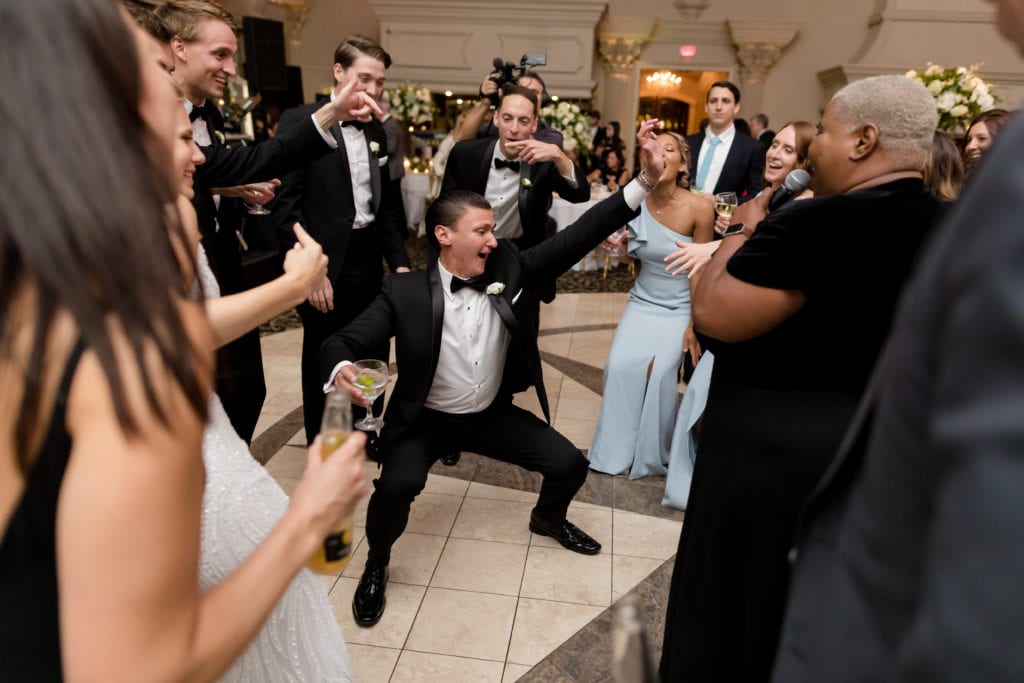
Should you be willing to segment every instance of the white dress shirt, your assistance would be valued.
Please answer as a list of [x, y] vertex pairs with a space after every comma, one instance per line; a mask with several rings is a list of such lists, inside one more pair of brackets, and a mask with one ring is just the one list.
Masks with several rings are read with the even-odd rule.
[[[368, 146], [364, 132], [353, 126], [340, 126], [348, 160], [351, 181], [353, 186], [353, 196], [356, 213], [352, 228], [359, 229], [366, 227], [372, 223], [375, 217], [372, 206], [372, 189], [369, 166]], [[324, 131], [317, 123], [315, 113], [310, 116], [321, 138], [333, 149], [337, 149], [338, 143], [334, 137]], [[377, 159], [378, 164], [382, 166], [387, 163], [387, 156]], [[333, 91], [330, 96], [330, 101], [336, 100]]]
[[[495, 219], [495, 225], [494, 234], [496, 238], [515, 238], [521, 236], [523, 232], [518, 206], [518, 198], [521, 176], [520, 171], [514, 171], [508, 168], [497, 169], [494, 165], [494, 159], [505, 159], [498, 141], [495, 145], [484, 195], [493, 208]], [[521, 164], [526, 162], [519, 160]]]
[[490, 406], [499, 391], [511, 336], [487, 295], [465, 286], [453, 294], [451, 290], [452, 275], [437, 261], [444, 299], [443, 323], [439, 358], [431, 387], [425, 402], [427, 408], [453, 414], [479, 413]]
[[[728, 129], [717, 136], [721, 141], [717, 146], [702, 190], [706, 193], [712, 193], [715, 189], [724, 167], [725, 162], [736, 134], [735, 126], [731, 124]], [[708, 152], [710, 139], [715, 136], [708, 128], [705, 132], [705, 136], [695, 168], [700, 169], [705, 156]], [[723, 188], [727, 192], [730, 188]]]

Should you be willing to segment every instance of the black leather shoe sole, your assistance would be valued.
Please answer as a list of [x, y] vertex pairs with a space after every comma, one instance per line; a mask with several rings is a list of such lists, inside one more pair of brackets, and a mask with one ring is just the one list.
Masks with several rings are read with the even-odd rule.
[[562, 546], [571, 551], [586, 555], [595, 555], [599, 553], [601, 549], [601, 545], [594, 540], [595, 546], [591, 546], [583, 545], [561, 534], [556, 533], [543, 528], [531, 520], [529, 524], [529, 530], [534, 533], [544, 536], [549, 536], [559, 542]]
[[449, 466], [454, 466], [458, 464], [460, 460], [461, 456], [461, 452], [455, 451], [456, 452], [447, 453], [441, 456], [440, 460], [444, 465]]

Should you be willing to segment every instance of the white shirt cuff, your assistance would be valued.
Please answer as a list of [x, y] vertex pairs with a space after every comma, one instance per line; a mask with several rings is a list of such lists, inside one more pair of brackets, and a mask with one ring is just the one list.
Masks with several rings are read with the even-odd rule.
[[623, 189], [623, 198], [627, 205], [633, 210], [637, 210], [649, 193], [638, 183], [636, 179], [632, 179]]
[[332, 370], [327, 381], [323, 387], [323, 393], [328, 394], [332, 392], [337, 388], [334, 385], [334, 380], [340, 369], [348, 365], [352, 365], [354, 364], [350, 361], [345, 360], [338, 363]]
[[578, 183], [576, 178], [575, 169], [575, 164], [571, 171], [570, 175], [566, 176], [565, 174], [561, 176], [574, 188], [578, 187]]
[[310, 117], [317, 131], [328, 146], [333, 149], [338, 149], [338, 142], [328, 131], [324, 131], [317, 122], [314, 112]]

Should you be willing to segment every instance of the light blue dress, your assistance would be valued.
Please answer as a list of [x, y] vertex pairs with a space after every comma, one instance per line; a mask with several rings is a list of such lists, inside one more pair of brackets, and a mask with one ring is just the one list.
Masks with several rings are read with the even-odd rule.
[[665, 490], [662, 505], [685, 510], [693, 474], [696, 455], [696, 439], [692, 429], [703, 413], [706, 406], [715, 356], [709, 351], [704, 351], [692, 374], [680, 404], [672, 436]]
[[[666, 474], [677, 404], [679, 370], [682, 358], [683, 335], [690, 321], [690, 290], [688, 277], [671, 275], [666, 269], [664, 257], [677, 250], [676, 241], [692, 242], [692, 238], [680, 235], [656, 221], [644, 203], [638, 218], [628, 225], [629, 254], [641, 260], [641, 269], [615, 334], [605, 370], [602, 407], [589, 455], [591, 469], [610, 474], [628, 473], [630, 478]], [[649, 381], [647, 369], [653, 360]]]

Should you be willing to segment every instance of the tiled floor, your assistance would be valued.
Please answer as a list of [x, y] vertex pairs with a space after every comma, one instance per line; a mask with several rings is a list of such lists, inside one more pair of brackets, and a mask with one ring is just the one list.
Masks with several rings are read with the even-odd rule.
[[[414, 502], [407, 530], [393, 548], [385, 614], [378, 625], [367, 630], [354, 625], [350, 603], [366, 558], [364, 532], [366, 500], [359, 505], [356, 520], [357, 546], [350, 565], [338, 576], [323, 577], [331, 603], [348, 645], [357, 681], [422, 681], [607, 680], [610, 676], [609, 607], [631, 590], [644, 598], [652, 644], [659, 647], [664, 593], [681, 526], [682, 513], [659, 506], [664, 480], [656, 478], [634, 482], [593, 473], [570, 509], [569, 518], [604, 544], [601, 554], [586, 557], [569, 552], [550, 539], [529, 533], [527, 523], [540, 481], [534, 474], [468, 453], [458, 467], [434, 466], [425, 490]], [[560, 294], [554, 303], [543, 307], [540, 343], [554, 426], [583, 450], [589, 448], [600, 406], [601, 372], [626, 294]], [[301, 329], [262, 338], [268, 394], [253, 450], [287, 492], [294, 488], [303, 466], [298, 358], [301, 344]], [[516, 403], [540, 413], [533, 392], [519, 396]], [[367, 463], [367, 480], [374, 478], [377, 466]]]

